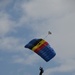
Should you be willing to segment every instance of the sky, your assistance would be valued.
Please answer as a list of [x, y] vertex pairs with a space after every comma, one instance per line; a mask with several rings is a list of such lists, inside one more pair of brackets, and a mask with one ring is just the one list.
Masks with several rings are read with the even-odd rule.
[[[75, 4], [75, 0], [0, 0], [0, 75], [39, 75], [39, 68], [40, 66], [44, 68], [44, 72], [43, 75], [75, 75], [75, 38]], [[48, 34], [48, 30], [52, 32], [52, 35], [50, 35], [46, 38], [45, 39], [51, 46], [55, 51], [56, 52], [56, 56], [51, 60], [49, 62], [45, 62], [42, 58], [35, 53], [24, 47], [28, 42], [34, 38], [43, 38]]]

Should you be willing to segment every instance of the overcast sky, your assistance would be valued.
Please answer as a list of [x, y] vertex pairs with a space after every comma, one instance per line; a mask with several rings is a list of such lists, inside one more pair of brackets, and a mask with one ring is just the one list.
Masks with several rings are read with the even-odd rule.
[[[75, 75], [75, 0], [0, 0], [0, 75], [39, 75], [39, 67], [41, 66], [43, 67], [45, 71], [44, 71], [43, 75]], [[53, 32], [51, 33], [53, 34], [44, 39], [55, 49], [56, 55], [51, 61], [47, 62], [46, 62], [39, 56], [33, 52], [28, 49], [24, 48], [24, 45], [28, 43], [31, 39], [36, 38], [43, 38], [47, 35], [48, 31], [49, 31]]]

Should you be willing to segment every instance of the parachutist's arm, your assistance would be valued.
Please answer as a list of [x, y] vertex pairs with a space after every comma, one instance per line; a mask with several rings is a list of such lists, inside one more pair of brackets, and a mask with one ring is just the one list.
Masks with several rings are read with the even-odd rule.
[[42, 67], [40, 67], [40, 74], [38, 75], [42, 75], [42, 74], [44, 71]]

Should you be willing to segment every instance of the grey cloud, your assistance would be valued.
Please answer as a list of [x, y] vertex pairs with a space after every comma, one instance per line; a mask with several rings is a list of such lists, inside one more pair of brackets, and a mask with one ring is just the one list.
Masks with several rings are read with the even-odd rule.
[[71, 2], [70, 4], [70, 2], [66, 0], [67, 1], [59, 0], [55, 1], [57, 0], [45, 0], [47, 1], [43, 0], [39, 1], [41, 0], [34, 0], [26, 4], [22, 4], [22, 6], [25, 10], [26, 13], [27, 11], [28, 16], [34, 18], [40, 18], [38, 17], [42, 18], [40, 17], [47, 18], [48, 18], [52, 16], [58, 17], [62, 15], [66, 14], [74, 10], [75, 10], [74, 7], [74, 5], [73, 7]]
[[9, 4], [14, 0], [1, 0], [0, 3], [0, 10], [2, 10], [6, 8], [7, 5], [8, 7], [8, 3]]

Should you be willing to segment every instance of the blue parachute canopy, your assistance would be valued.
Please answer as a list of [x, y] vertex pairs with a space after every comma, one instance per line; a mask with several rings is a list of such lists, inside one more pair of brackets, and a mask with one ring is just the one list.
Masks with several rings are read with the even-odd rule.
[[26, 43], [25, 48], [28, 48], [33, 51], [41, 57], [47, 62], [53, 58], [56, 54], [53, 48], [49, 46], [51, 45], [47, 44], [49, 43], [42, 39], [34, 39], [32, 40], [27, 44]]

